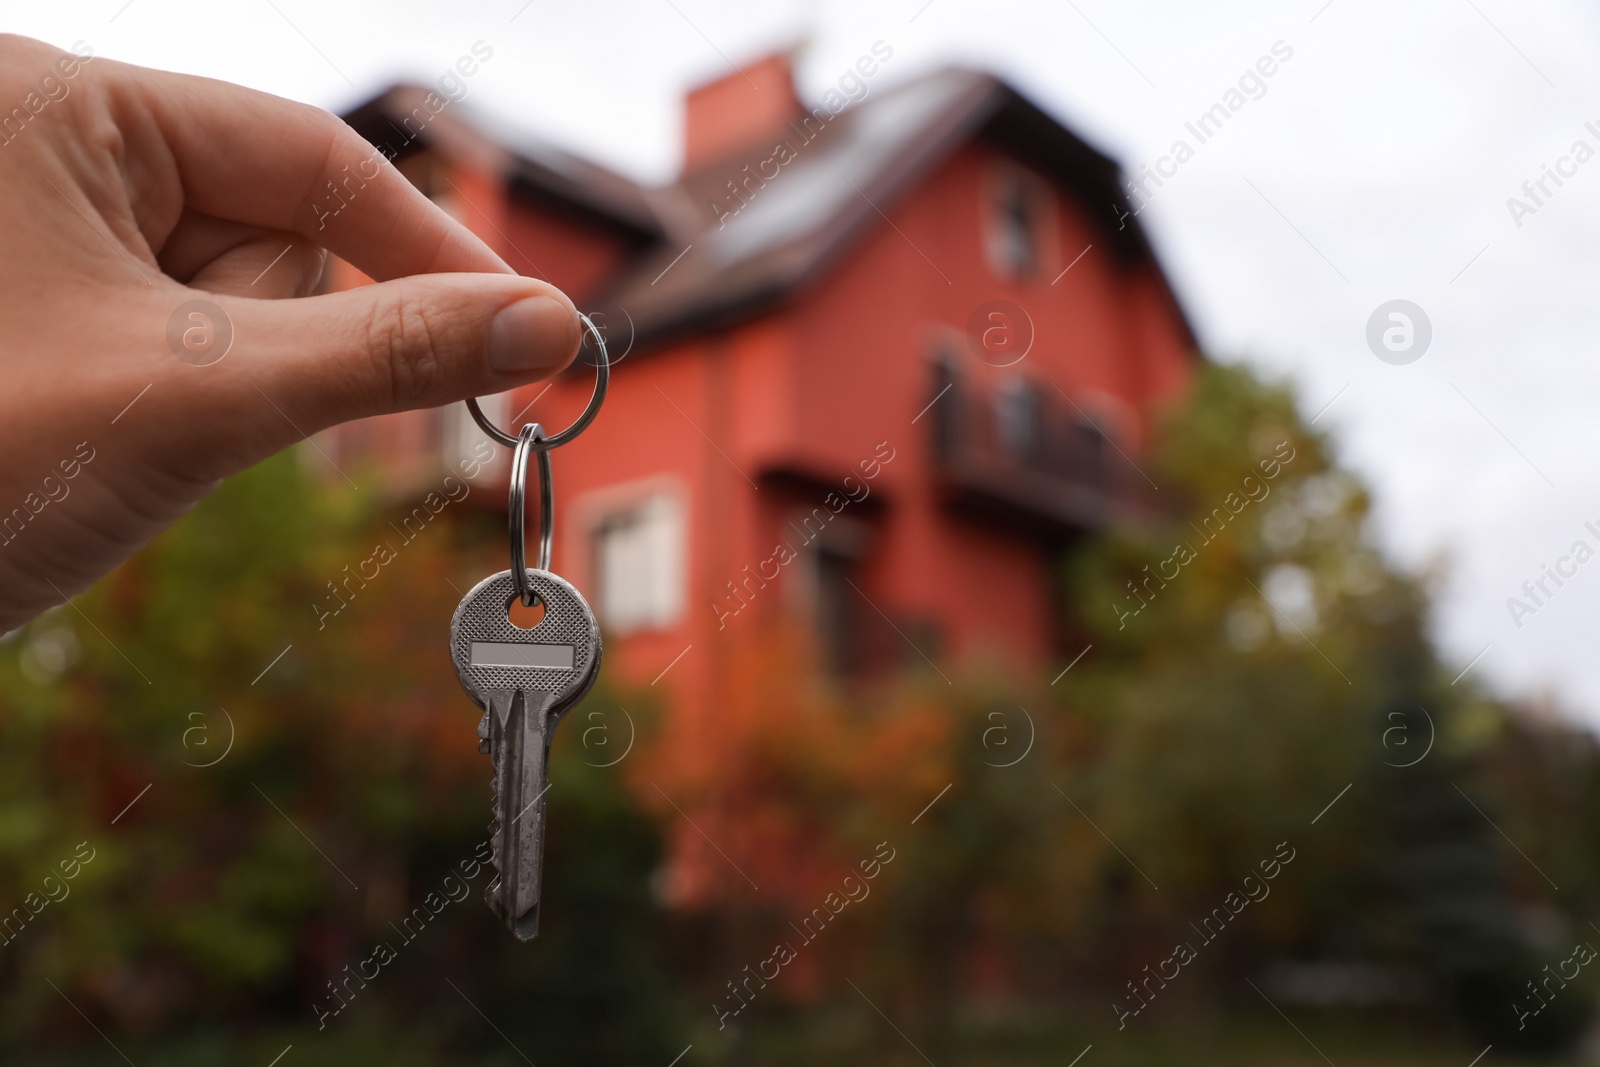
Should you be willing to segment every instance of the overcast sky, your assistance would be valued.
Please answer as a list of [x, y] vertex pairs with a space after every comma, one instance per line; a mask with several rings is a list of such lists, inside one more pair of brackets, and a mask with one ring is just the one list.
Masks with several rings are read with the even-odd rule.
[[[1180, 137], [1195, 147], [1142, 215], [1209, 352], [1221, 359], [1243, 359], [1297, 383], [1306, 415], [1334, 434], [1343, 457], [1377, 489], [1377, 534], [1394, 559], [1412, 567], [1448, 560], [1435, 631], [1452, 660], [1504, 694], [1553, 693], [1568, 710], [1600, 726], [1600, 558], [1584, 566], [1517, 628], [1506, 601], [1581, 538], [1600, 551], [1600, 490], [1600, 363], [1592, 357], [1600, 313], [1600, 157], [1579, 164], [1575, 141], [1600, 152], [1600, 8], [1573, 0], [1273, 0], [1052, 0], [1030, 4], [992, 0], [773, 0], [587, 0], [583, 3], [259, 0], [79, 0], [56, 4], [0, 2], [0, 28], [132, 62], [221, 78], [339, 110], [398, 80], [434, 80], [481, 39], [495, 52], [469, 84], [469, 106], [648, 182], [668, 180], [680, 165], [681, 91], [770, 49], [802, 42], [801, 94], [814, 99], [879, 38], [896, 50], [873, 89], [952, 61], [994, 69], [1131, 170], [1157, 162]], [[1367, 322], [1382, 303], [1411, 300], [1430, 320], [1433, 340], [1421, 358], [1401, 366], [1379, 360], [1367, 346]], [[1293, 53], [1219, 133], [1202, 145], [1186, 129], [1279, 42]], [[1521, 189], [1548, 167], [1567, 172], [1532, 201]]]

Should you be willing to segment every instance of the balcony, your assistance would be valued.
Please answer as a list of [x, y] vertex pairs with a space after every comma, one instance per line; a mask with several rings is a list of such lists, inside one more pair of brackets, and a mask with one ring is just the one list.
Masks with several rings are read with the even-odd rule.
[[929, 411], [935, 479], [945, 503], [980, 522], [997, 523], [1051, 541], [1066, 541], [1145, 511], [1138, 474], [1116, 454], [1116, 447], [1098, 427], [1055, 390], [1019, 376], [988, 389], [962, 379], [941, 366], [934, 390], [949, 389]]

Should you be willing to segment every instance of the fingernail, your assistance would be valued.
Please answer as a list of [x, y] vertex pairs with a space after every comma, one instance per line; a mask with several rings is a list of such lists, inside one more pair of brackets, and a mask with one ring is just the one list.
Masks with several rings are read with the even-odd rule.
[[580, 340], [576, 314], [564, 303], [548, 296], [535, 296], [511, 304], [498, 313], [491, 324], [488, 348], [488, 359], [492, 370], [508, 374], [522, 374], [564, 366], [575, 354]]

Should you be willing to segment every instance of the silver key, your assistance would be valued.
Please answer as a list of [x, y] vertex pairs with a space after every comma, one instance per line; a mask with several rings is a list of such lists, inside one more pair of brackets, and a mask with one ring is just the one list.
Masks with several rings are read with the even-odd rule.
[[521, 941], [537, 936], [550, 741], [558, 720], [588, 692], [598, 675], [602, 652], [598, 622], [582, 596], [568, 582], [551, 572], [529, 569], [529, 581], [545, 607], [544, 618], [529, 630], [512, 625], [507, 612], [516, 595], [510, 570], [489, 577], [473, 588], [460, 603], [451, 624], [451, 650], [464, 689], [484, 714], [479, 726], [480, 748], [493, 759], [495, 800], [491, 836], [496, 876], [484, 894], [491, 909]]

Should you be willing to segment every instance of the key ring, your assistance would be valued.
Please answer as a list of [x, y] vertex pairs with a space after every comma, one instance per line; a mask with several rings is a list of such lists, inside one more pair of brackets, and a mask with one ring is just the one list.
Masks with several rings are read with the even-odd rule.
[[[609, 358], [603, 336], [589, 317], [579, 311], [579, 317], [598, 350], [597, 374], [595, 386], [587, 407], [574, 423], [561, 432], [541, 439], [532, 445], [542, 455], [552, 449], [568, 443], [582, 433], [597, 415], [604, 400], [609, 382]], [[466, 400], [468, 409], [479, 428], [492, 439], [507, 447], [518, 448], [522, 440], [499, 429], [486, 417], [475, 397]], [[548, 522], [545, 530], [548, 536]], [[542, 470], [549, 471], [546, 465]]]
[[530, 451], [537, 452], [540, 481], [540, 505], [541, 527], [537, 564], [537, 570], [548, 571], [550, 567], [553, 538], [553, 488], [549, 444], [539, 423], [529, 423], [522, 427], [519, 436], [515, 439], [508, 502], [512, 586], [524, 606], [531, 607], [538, 599], [529, 581], [526, 563], [526, 512], [525, 503], [528, 457]]

